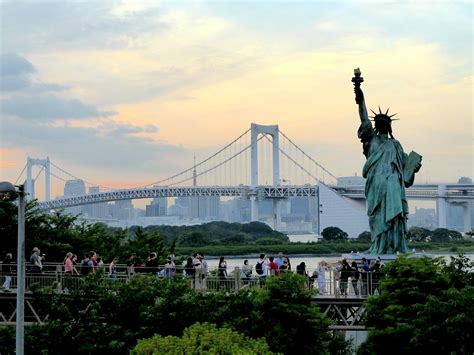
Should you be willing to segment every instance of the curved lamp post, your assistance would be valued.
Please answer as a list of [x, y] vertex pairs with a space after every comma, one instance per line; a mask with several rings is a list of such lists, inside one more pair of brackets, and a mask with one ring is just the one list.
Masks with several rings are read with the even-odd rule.
[[0, 199], [9, 200], [15, 200], [19, 197], [18, 210], [18, 227], [17, 260], [17, 290], [16, 313], [16, 354], [24, 355], [24, 305], [25, 283], [25, 264], [24, 260], [25, 248], [25, 198], [24, 185], [15, 186], [12, 183], [3, 181], [4, 182], [0, 182]]

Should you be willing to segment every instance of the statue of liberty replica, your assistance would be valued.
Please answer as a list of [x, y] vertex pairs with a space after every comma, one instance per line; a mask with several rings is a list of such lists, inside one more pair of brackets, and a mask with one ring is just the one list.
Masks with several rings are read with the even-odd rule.
[[354, 83], [355, 99], [358, 106], [361, 123], [357, 134], [363, 145], [363, 153], [366, 159], [362, 174], [366, 179], [365, 192], [367, 204], [367, 211], [371, 233], [371, 246], [368, 253], [377, 255], [402, 253], [409, 252], [406, 238], [407, 232], [407, 225], [408, 207], [405, 190], [413, 184], [415, 174], [421, 167], [421, 156], [413, 151], [408, 156], [403, 150], [402, 145], [393, 137], [392, 130], [393, 115], [389, 115], [389, 109], [384, 114], [379, 107], [378, 113], [372, 111], [374, 126], [369, 118], [363, 93], [360, 86], [363, 81], [360, 70], [355, 68], [352, 82]]

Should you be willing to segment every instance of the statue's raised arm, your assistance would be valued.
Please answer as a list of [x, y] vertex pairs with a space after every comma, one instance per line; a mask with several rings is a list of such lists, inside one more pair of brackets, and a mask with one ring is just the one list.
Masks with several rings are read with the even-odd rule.
[[361, 84], [364, 80], [361, 76], [361, 72], [359, 68], [355, 68], [357, 69], [354, 69], [354, 74], [355, 76], [351, 79], [354, 84], [355, 100], [359, 107], [359, 113], [361, 121], [362, 122], [368, 121], [370, 123], [367, 110], [365, 103], [364, 95], [361, 88]]

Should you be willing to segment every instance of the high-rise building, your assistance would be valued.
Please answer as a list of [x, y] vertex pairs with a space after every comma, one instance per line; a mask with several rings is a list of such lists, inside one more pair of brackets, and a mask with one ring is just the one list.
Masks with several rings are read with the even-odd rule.
[[219, 218], [220, 210], [220, 196], [191, 196], [190, 199], [189, 218], [194, 219], [211, 220]]
[[[85, 211], [91, 218], [104, 219], [110, 217], [109, 204], [105, 202], [100, 202], [102, 203], [97, 203], [89, 205], [83, 206], [87, 208]], [[89, 188], [89, 194], [95, 194], [100, 192], [100, 188], [96, 186]]]
[[121, 220], [131, 220], [134, 216], [133, 211], [134, 213], [134, 208], [131, 200], [120, 200], [115, 202], [112, 209], [112, 214], [114, 218]]
[[80, 180], [67, 180], [65, 184], [64, 191], [64, 197], [85, 195], [86, 194], [86, 190], [84, 181], [79, 179]]
[[150, 204], [146, 206], [146, 217], [163, 216], [167, 215], [167, 198], [163, 197], [161, 198], [154, 198]]
[[[64, 196], [67, 197], [77, 196], [84, 195], [86, 194], [86, 190], [84, 181], [79, 179], [77, 180], [67, 180], [65, 184], [64, 191]], [[83, 214], [84, 212], [84, 206], [77, 206], [73, 207], [70, 207], [65, 209], [66, 212], [75, 215]]]

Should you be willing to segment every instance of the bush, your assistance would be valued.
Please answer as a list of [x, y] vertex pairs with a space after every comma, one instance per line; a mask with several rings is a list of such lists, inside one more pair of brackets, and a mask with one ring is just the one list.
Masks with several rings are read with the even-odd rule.
[[197, 323], [185, 329], [182, 337], [169, 336], [163, 337], [157, 334], [153, 338], [140, 340], [137, 345], [131, 352], [131, 354], [202, 354], [206, 353], [217, 354], [271, 354], [265, 339], [252, 339], [228, 328], [217, 328], [216, 325], [207, 323], [202, 324]]

